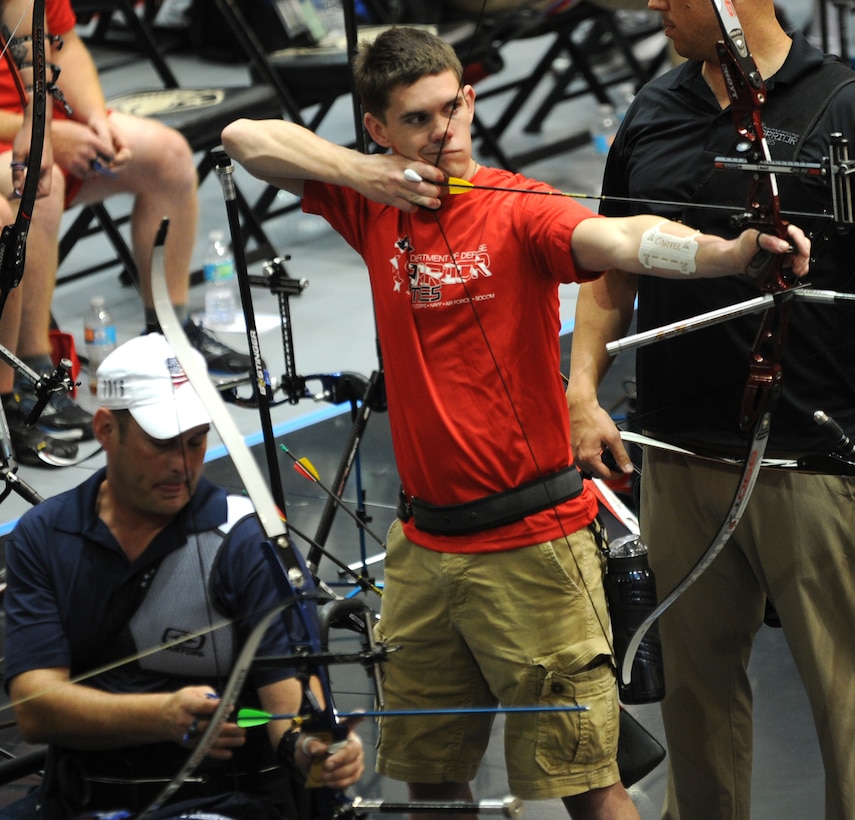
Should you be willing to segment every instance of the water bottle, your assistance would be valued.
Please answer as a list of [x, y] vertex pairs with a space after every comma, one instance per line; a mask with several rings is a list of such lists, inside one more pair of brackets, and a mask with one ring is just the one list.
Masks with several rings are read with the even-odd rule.
[[619, 124], [617, 113], [613, 105], [607, 103], [598, 105], [597, 115], [592, 132], [592, 140], [595, 151], [599, 154], [604, 156], [608, 154], [610, 148], [614, 140]]
[[623, 83], [617, 89], [616, 96], [617, 102], [615, 108], [615, 112], [618, 126], [623, 121], [630, 106], [634, 100], [635, 94], [634, 86], [630, 83]]
[[92, 394], [97, 393], [97, 379], [96, 372], [99, 365], [116, 347], [116, 329], [112, 318], [105, 306], [105, 299], [101, 296], [92, 297], [90, 307], [84, 318], [84, 335], [85, 349], [88, 360], [89, 388]]
[[[341, 0], [313, 0], [313, 2], [304, 5], [304, 12], [308, 6], [311, 10], [306, 16], [310, 20], [309, 27], [317, 41], [338, 38], [345, 36], [344, 23], [344, 14]], [[312, 16], [318, 22], [313, 25]], [[314, 25], [319, 27], [314, 31]]]
[[[647, 615], [655, 608], [657, 602], [655, 578], [648, 564], [646, 548], [637, 535], [630, 534], [617, 539], [609, 544], [605, 587], [612, 627], [615, 653], [620, 671], [631, 638]], [[653, 624], [645, 636], [633, 661], [629, 685], [619, 681], [619, 694], [622, 702], [628, 704], [642, 704], [661, 700], [665, 693], [664, 676], [661, 647], [657, 624]]]
[[209, 233], [209, 244], [206, 254], [203, 268], [204, 278], [206, 283], [205, 298], [204, 324], [212, 329], [225, 328], [234, 322], [237, 308], [236, 283], [234, 259], [225, 241], [223, 231], [216, 230]]

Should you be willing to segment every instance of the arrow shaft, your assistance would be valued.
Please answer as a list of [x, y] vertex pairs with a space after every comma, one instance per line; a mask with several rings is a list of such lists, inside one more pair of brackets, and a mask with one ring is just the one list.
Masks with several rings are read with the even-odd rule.
[[[573, 712], [588, 711], [590, 707], [583, 705], [565, 705], [559, 706], [486, 707], [427, 709], [381, 710], [373, 710], [342, 712], [336, 712], [339, 718], [417, 716], [436, 715], [501, 714], [545, 712]], [[238, 725], [260, 725], [264, 722], [276, 720], [299, 720], [302, 716], [298, 714], [270, 714], [255, 710], [240, 710], [237, 719]]]
[[[667, 200], [647, 199], [637, 199], [630, 197], [600, 195], [552, 190], [508, 188], [497, 186], [476, 185], [453, 177], [448, 180], [447, 184], [452, 194], [464, 194], [471, 190], [479, 190], [549, 196], [557, 196], [605, 202], [632, 203], [641, 203], [645, 205], [649, 205], [696, 208], [704, 210], [728, 212], [735, 215], [743, 212], [745, 208], [735, 205], [729, 205], [679, 202]], [[823, 214], [794, 211], [786, 211], [781, 214], [790, 217], [830, 220], [834, 217], [830, 214]]]
[[280, 443], [279, 447], [291, 459], [295, 466], [300, 468], [301, 474], [313, 483], [317, 485], [336, 505], [340, 509], [346, 513], [357, 525], [363, 531], [385, 550], [386, 546], [385, 542], [368, 527], [365, 521], [361, 520], [357, 514], [350, 509], [343, 499], [334, 493], [332, 489], [325, 485], [318, 476], [313, 474], [290, 450], [286, 445]]

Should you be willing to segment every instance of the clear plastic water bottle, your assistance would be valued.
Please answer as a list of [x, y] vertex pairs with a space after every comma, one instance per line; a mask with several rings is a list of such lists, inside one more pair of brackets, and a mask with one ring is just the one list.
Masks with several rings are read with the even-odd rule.
[[602, 156], [607, 155], [616, 135], [619, 123], [618, 117], [614, 106], [610, 104], [599, 104], [597, 114], [592, 131], [592, 140], [595, 151]]
[[237, 308], [236, 281], [234, 258], [224, 239], [223, 231], [216, 230], [209, 233], [209, 244], [204, 261], [203, 270], [206, 285], [205, 298], [204, 325], [214, 329], [227, 327], [234, 322]]
[[[608, 548], [606, 577], [604, 582], [612, 627], [615, 653], [619, 671], [622, 666], [630, 640], [647, 615], [655, 608], [657, 601], [655, 577], [648, 564], [646, 547], [637, 535], [628, 535], [611, 541]], [[665, 693], [662, 653], [657, 624], [653, 624], [642, 640], [632, 665], [630, 684], [619, 683], [620, 700], [626, 704], [642, 704], [661, 700]]]
[[86, 355], [88, 359], [89, 387], [91, 394], [97, 393], [97, 379], [96, 372], [99, 365], [116, 347], [116, 328], [111, 316], [105, 307], [105, 299], [101, 296], [92, 297], [90, 307], [84, 318], [84, 338]]
[[635, 89], [633, 83], [622, 83], [616, 90], [614, 97], [616, 100], [615, 111], [618, 124], [623, 121], [630, 106], [634, 100], [635, 94]]
[[[320, 28], [317, 32], [313, 32], [316, 40], [333, 39], [345, 36], [344, 23], [344, 14], [341, 0], [313, 0], [309, 5], [313, 10]], [[304, 14], [306, 7], [304, 4]]]

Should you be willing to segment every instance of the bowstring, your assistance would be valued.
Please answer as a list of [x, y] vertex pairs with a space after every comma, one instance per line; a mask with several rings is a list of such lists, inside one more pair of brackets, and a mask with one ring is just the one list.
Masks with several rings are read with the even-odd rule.
[[[229, 628], [241, 620], [240, 616], [229, 617], [217, 627], [214, 619], [220, 615], [211, 599], [211, 592], [220, 554], [225, 546], [225, 539], [229, 538], [231, 530], [224, 534], [210, 568], [210, 575], [206, 576], [205, 567], [197, 522], [193, 491], [190, 482], [187, 448], [180, 431], [176, 442], [181, 454], [184, 470], [184, 482], [187, 489], [189, 518], [192, 524], [195, 547], [195, 556], [201, 585], [203, 590], [207, 622], [212, 625], [204, 634], [210, 635], [214, 668], [212, 679], [216, 685], [215, 692], [219, 695], [230, 676], [231, 668], [222, 668], [216, 637], [212, 634], [219, 628]], [[236, 756], [232, 753], [229, 763], [229, 774], [233, 784], [233, 791], [238, 792], [239, 777]], [[230, 664], [235, 663], [238, 652], [238, 630], [234, 628], [231, 641], [232, 653]], [[228, 493], [226, 493], [226, 524], [231, 523], [233, 528], [236, 522], [229, 522]], [[177, 406], [173, 400], [173, 412], [178, 422]], [[174, 397], [176, 388], [175, 381], [170, 380]], [[191, 748], [188, 753], [188, 760], [193, 753]], [[207, 451], [207, 437], [210, 432], [209, 426], [205, 446]], [[205, 716], [210, 720], [213, 716]], [[185, 538], [191, 537], [185, 533]]]

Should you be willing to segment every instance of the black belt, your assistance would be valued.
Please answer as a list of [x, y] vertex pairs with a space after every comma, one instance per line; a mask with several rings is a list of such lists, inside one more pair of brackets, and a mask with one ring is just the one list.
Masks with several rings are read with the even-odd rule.
[[516, 522], [530, 515], [555, 506], [579, 495], [583, 488], [582, 479], [574, 464], [560, 471], [499, 493], [455, 505], [436, 506], [414, 497], [408, 499], [402, 488], [397, 511], [398, 517], [405, 522], [412, 518], [417, 529], [430, 534], [447, 535], [466, 535]]

